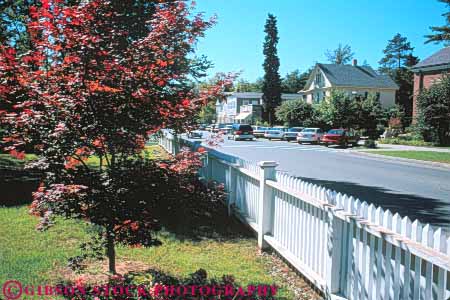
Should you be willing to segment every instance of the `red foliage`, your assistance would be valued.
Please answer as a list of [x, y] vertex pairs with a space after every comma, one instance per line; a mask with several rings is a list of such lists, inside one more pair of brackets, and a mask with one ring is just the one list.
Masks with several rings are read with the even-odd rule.
[[[151, 219], [151, 215], [143, 214], [138, 201], [135, 210], [123, 207], [130, 204], [123, 200], [133, 194], [129, 187], [140, 188], [144, 177], [151, 176], [154, 181], [165, 181], [167, 176], [194, 174], [201, 164], [200, 153], [182, 152], [174, 161], [152, 173], [137, 164], [148, 137], [162, 128], [171, 128], [180, 132], [190, 128], [202, 106], [222, 95], [225, 86], [232, 83], [232, 76], [223, 75], [217, 85], [198, 92], [192, 87], [191, 80], [205, 75], [208, 64], [202, 61], [192, 63], [195, 43], [214, 22], [194, 13], [183, 1], [147, 1], [155, 7], [145, 24], [143, 34], [134, 34], [123, 23], [124, 12], [115, 6], [119, 1], [93, 0], [69, 7], [62, 0], [41, 0], [41, 5], [30, 8], [30, 21], [27, 29], [30, 35], [32, 51], [19, 56], [13, 48], [4, 44], [0, 45], [0, 123], [6, 130], [1, 146], [12, 155], [23, 159], [25, 146], [33, 146], [41, 157], [33, 166], [49, 171], [42, 187], [35, 193], [31, 212], [42, 217], [39, 228], [44, 229], [51, 224], [51, 215], [55, 213], [96, 223], [110, 232], [118, 225], [117, 237], [131, 244], [138, 244], [134, 237], [146, 237], [145, 231], [155, 227], [154, 221], [143, 222], [143, 217]], [[95, 172], [83, 162], [91, 155], [96, 155], [101, 162]], [[125, 214], [132, 221], [128, 224], [121, 224]], [[96, 199], [95, 204], [88, 201], [92, 198]], [[124, 175], [131, 167], [133, 172]]]

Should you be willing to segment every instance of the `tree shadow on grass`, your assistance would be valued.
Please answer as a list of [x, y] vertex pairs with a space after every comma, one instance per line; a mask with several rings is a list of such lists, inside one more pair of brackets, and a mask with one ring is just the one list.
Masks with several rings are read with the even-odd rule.
[[35, 172], [31, 172], [23, 170], [0, 169], [0, 206], [12, 207], [21, 205], [30, 204], [32, 200], [32, 193], [37, 190], [39, 183], [39, 174]]
[[179, 240], [201, 241], [207, 239], [211, 239], [219, 241], [223, 241], [238, 240], [244, 238], [250, 238], [254, 237], [253, 231], [247, 226], [240, 222], [237, 218], [228, 215], [227, 207], [222, 202], [213, 200], [207, 201], [204, 200], [193, 203], [185, 203], [181, 202], [175, 207], [164, 207], [158, 209], [156, 216], [163, 228], [174, 235]]
[[441, 200], [414, 195], [395, 193], [387, 189], [379, 187], [359, 185], [351, 182], [322, 180], [304, 177], [296, 177], [302, 180], [308, 182], [354, 197], [371, 204], [382, 207], [384, 209], [389, 209], [393, 214], [398, 213], [403, 217], [407, 216], [413, 221], [416, 219], [424, 223], [430, 223], [432, 226], [441, 227], [450, 233], [450, 211], [449, 204]]

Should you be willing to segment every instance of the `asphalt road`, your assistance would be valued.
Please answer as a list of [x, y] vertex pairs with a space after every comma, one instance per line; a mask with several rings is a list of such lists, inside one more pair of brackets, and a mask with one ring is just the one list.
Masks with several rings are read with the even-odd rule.
[[262, 139], [255, 141], [226, 141], [215, 149], [254, 162], [267, 160], [279, 162], [278, 170], [283, 171], [302, 179], [355, 197], [363, 201], [377, 205], [396, 213], [434, 225], [443, 227], [450, 232], [450, 170], [426, 166], [419, 163], [413, 164], [357, 155], [350, 150], [313, 145], [299, 145], [295, 142], [271, 141]]

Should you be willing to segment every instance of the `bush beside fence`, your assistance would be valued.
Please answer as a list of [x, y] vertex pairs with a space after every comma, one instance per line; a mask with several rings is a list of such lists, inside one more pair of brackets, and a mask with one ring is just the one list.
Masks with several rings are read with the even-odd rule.
[[[208, 152], [204, 165], [200, 172], [200, 176], [224, 184], [228, 195], [227, 204], [230, 212], [235, 214], [254, 229], [258, 236], [258, 244], [261, 248], [272, 247], [306, 277], [330, 299], [404, 299], [445, 300], [450, 297], [450, 239], [442, 229], [415, 221], [359, 200], [301, 180], [276, 170], [277, 162], [261, 162], [257, 164], [207, 148]], [[176, 154], [182, 143], [196, 149], [199, 145], [177, 138], [166, 131], [160, 138], [160, 143], [169, 153]]]

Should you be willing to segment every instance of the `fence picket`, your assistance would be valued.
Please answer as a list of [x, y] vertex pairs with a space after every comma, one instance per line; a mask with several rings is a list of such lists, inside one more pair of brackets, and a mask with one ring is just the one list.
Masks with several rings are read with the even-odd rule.
[[[393, 294], [394, 292], [393, 299], [396, 300], [400, 300], [400, 295], [401, 287], [400, 289], [401, 279], [401, 274], [402, 274], [400, 270], [401, 268], [401, 248], [399, 247], [395, 247], [395, 253], [394, 251], [395, 258], [394, 262], [395, 261], [393, 273]], [[396, 213], [393, 218], [393, 231], [396, 233], [401, 234], [401, 230], [402, 222], [401, 216], [397, 213]]]
[[[401, 299], [410, 299], [411, 281], [411, 254], [408, 248], [405, 251], [405, 261], [404, 270], [403, 287], [401, 295]], [[407, 217], [404, 217], [402, 221], [402, 235], [408, 238], [411, 238], [412, 230], [412, 224], [411, 220]]]
[[[385, 292], [384, 299], [392, 299], [392, 293], [393, 295], [391, 278], [392, 276], [392, 246], [390, 243], [386, 243], [385, 267], [385, 274], [384, 278], [385, 283], [384, 292]], [[392, 230], [392, 222], [393, 218], [392, 214], [390, 210], [386, 210], [384, 214], [383, 224], [386, 229]]]
[[[433, 267], [431, 262], [426, 261], [425, 264], [425, 289], [422, 289], [421, 297], [424, 299], [433, 299], [432, 296], [432, 285], [431, 287], [433, 280]], [[423, 228], [422, 240], [422, 244], [425, 246], [429, 247], [433, 247], [433, 242], [434, 232], [432, 227], [428, 224], [426, 224]]]
[[[416, 256], [413, 257], [415, 257], [414, 268], [414, 280], [413, 299], [419, 299], [420, 295], [421, 277], [421, 266], [422, 262], [420, 257]], [[412, 237], [415, 242], [421, 243], [422, 241], [422, 231], [423, 227], [421, 223], [417, 220], [415, 220], [412, 225]]]
[[[446, 286], [447, 276], [447, 271], [440, 268], [438, 269], [437, 280], [437, 285], [434, 291], [433, 292], [433, 299], [445, 299]], [[441, 228], [439, 228], [435, 231], [434, 236], [434, 249], [441, 252], [442, 253], [446, 253], [447, 251], [447, 242], [445, 233], [443, 233]]]

